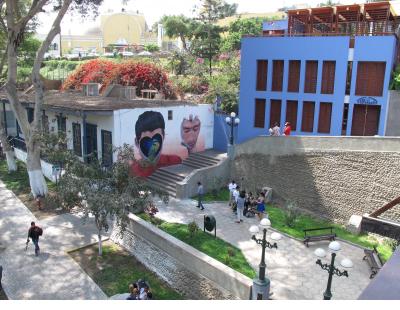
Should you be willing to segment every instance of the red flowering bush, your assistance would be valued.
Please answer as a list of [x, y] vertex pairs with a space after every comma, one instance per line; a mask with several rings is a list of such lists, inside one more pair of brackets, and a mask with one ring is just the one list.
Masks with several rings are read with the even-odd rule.
[[62, 88], [64, 90], [70, 89], [74, 89], [78, 90], [82, 88], [82, 83], [88, 83], [90, 82], [104, 84], [104, 81], [108, 76], [118, 65], [118, 64], [112, 61], [104, 59], [95, 59], [84, 63], [77, 68], [64, 82]]
[[81, 84], [83, 83], [96, 82], [102, 84], [102, 91], [109, 85], [115, 83], [127, 86], [137, 86], [137, 95], [140, 95], [142, 89], [155, 89], [163, 93], [166, 98], [175, 98], [175, 92], [165, 71], [151, 63], [128, 61], [120, 63], [116, 63], [109, 60], [97, 59], [95, 60], [89, 61], [77, 68], [74, 73], [67, 78], [63, 85], [63, 89], [81, 89]]
[[155, 89], [165, 94], [166, 98], [170, 98], [173, 97], [173, 91], [167, 75], [165, 71], [151, 63], [143, 62], [126, 61], [119, 64], [107, 77], [104, 82], [105, 86], [114, 83], [116, 83], [127, 86], [137, 86], [137, 95], [140, 95], [142, 89]]

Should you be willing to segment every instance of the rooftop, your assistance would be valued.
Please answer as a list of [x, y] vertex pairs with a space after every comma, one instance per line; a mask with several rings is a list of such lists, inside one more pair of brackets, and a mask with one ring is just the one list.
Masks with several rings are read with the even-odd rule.
[[[123, 109], [148, 108], [153, 107], [168, 107], [185, 105], [186, 106], [196, 106], [197, 104], [192, 102], [173, 100], [141, 99], [141, 98], [130, 100], [122, 98], [98, 96], [85, 96], [80, 92], [75, 92], [45, 91], [44, 102], [43, 109], [49, 109], [62, 110], [68, 112], [110, 112]], [[21, 91], [18, 95], [21, 102], [26, 105], [33, 105], [35, 102], [35, 94], [33, 93], [26, 94]], [[8, 101], [5, 91], [0, 91], [0, 101], [7, 102]]]

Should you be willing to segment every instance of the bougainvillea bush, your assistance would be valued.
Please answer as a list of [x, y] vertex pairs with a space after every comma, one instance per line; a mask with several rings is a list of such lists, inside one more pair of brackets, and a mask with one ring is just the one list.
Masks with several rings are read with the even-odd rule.
[[87, 62], [77, 68], [66, 80], [63, 85], [63, 90], [74, 89], [78, 90], [82, 88], [81, 84], [92, 82], [102, 84], [101, 92], [109, 85], [115, 83], [127, 86], [137, 86], [137, 95], [140, 95], [142, 89], [154, 89], [163, 93], [166, 98], [175, 98], [175, 94], [174, 89], [169, 80], [167, 73], [152, 63], [145, 62], [125, 61], [120, 63], [116, 63], [112, 61], [103, 59], [96, 59]]
[[104, 59], [96, 59], [85, 62], [81, 65], [70, 75], [67, 78], [64, 82], [62, 88], [64, 90], [73, 89], [78, 90], [82, 89], [82, 83], [91, 83], [89, 82], [104, 84], [104, 80], [111, 74], [118, 65], [118, 64], [110, 60]]
[[137, 95], [140, 95], [142, 89], [155, 89], [163, 93], [167, 99], [174, 97], [174, 93], [172, 85], [169, 80], [167, 73], [157, 66], [151, 63], [145, 62], [126, 61], [119, 64], [107, 77], [104, 81], [105, 86], [114, 83], [120, 84], [126, 86], [137, 86]]

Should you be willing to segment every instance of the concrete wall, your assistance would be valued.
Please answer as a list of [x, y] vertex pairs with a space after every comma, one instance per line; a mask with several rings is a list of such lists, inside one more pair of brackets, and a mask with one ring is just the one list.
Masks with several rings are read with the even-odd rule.
[[[387, 116], [388, 91], [396, 45], [396, 36], [372, 36], [356, 37], [354, 50], [349, 48], [349, 37], [343, 36], [331, 37], [255, 37], [242, 39], [241, 77], [239, 111], [241, 122], [239, 126], [238, 142], [242, 142], [256, 136], [266, 134], [270, 125], [270, 111], [271, 107], [270, 100], [275, 99], [281, 100], [282, 104], [280, 124], [283, 125], [286, 120], [286, 100], [293, 100], [298, 101], [297, 121], [297, 129], [291, 133], [295, 135], [327, 135], [318, 133], [319, 110], [321, 102], [332, 102], [331, 130], [329, 135], [338, 136], [342, 134], [342, 126], [343, 114], [346, 92], [346, 81], [348, 61], [353, 61], [353, 67], [351, 85], [349, 96], [349, 114], [346, 135], [351, 135], [353, 107], [362, 96], [355, 96], [355, 93], [358, 61], [386, 61], [386, 70], [382, 96], [374, 97], [381, 108], [380, 121], [378, 135], [384, 135]], [[336, 61], [334, 94], [321, 94], [321, 85], [323, 61]], [[314, 60], [318, 61], [317, 89], [315, 94], [304, 93], [306, 60]], [[290, 60], [301, 60], [299, 93], [287, 92]], [[303, 105], [304, 101], [315, 101], [314, 121], [313, 132], [302, 132], [301, 128]], [[284, 60], [284, 72], [282, 92], [271, 91], [273, 71], [273, 60]], [[257, 60], [268, 60], [267, 91], [256, 91]], [[266, 99], [265, 122], [265, 128], [254, 128], [255, 108], [255, 98]]]
[[[53, 176], [53, 165], [42, 160], [41, 161], [41, 165], [43, 174], [45, 177], [53, 182], [56, 182], [56, 178], [54, 174]], [[27, 161], [27, 153], [19, 149], [15, 148], [14, 149], [14, 150], [16, 158], [24, 162], [25, 164]]]
[[220, 188], [228, 184], [228, 180], [230, 175], [230, 161], [224, 153], [218, 156], [223, 160], [218, 164], [213, 166], [207, 167], [200, 169], [196, 169], [181, 182], [177, 183], [176, 188], [176, 197], [180, 199], [184, 199], [192, 197], [197, 195], [197, 190], [198, 186], [197, 184], [199, 181], [203, 184], [205, 193], [211, 190], [215, 187]]
[[[400, 177], [398, 173], [400, 166], [400, 138], [349, 137], [259, 137], [237, 146], [233, 169], [235, 178], [242, 177], [246, 180], [244, 187], [258, 187], [267, 186], [273, 188], [273, 200], [291, 200], [296, 202], [300, 208], [345, 224], [353, 214], [361, 215], [365, 213], [370, 213], [394, 199], [400, 195]], [[381, 216], [394, 220], [400, 220], [400, 209], [395, 207]]]
[[398, 91], [390, 91], [389, 94], [389, 101], [388, 114], [386, 130], [385, 136], [400, 136], [400, 122], [399, 124], [400, 116], [400, 92]]
[[201, 275], [210, 280], [240, 299], [249, 299], [252, 280], [240, 273], [188, 245], [164, 232], [147, 222], [132, 214], [129, 215], [130, 220], [127, 227], [127, 230], [149, 242], [168, 254], [177, 260], [190, 270]]

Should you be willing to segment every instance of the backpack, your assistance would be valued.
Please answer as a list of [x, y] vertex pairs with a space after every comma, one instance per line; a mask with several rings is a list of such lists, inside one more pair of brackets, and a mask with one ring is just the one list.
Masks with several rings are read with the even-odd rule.
[[36, 235], [38, 237], [43, 235], [43, 229], [37, 226], [35, 226], [33, 230], [34, 235]]

